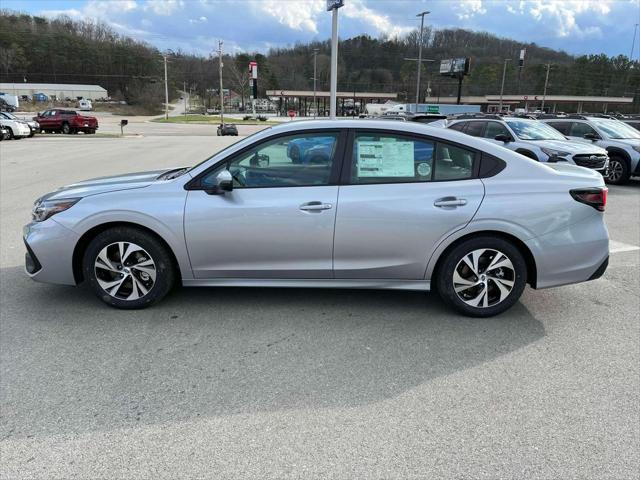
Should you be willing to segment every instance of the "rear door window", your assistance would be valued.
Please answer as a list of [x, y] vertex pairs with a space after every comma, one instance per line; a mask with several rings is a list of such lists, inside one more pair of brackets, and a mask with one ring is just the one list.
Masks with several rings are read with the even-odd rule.
[[482, 137], [484, 132], [485, 126], [487, 122], [481, 121], [471, 121], [467, 123], [467, 127], [464, 132], [472, 136], [478, 137]]
[[461, 180], [473, 178], [475, 152], [454, 145], [439, 143], [436, 152], [435, 170], [434, 175], [434, 180], [440, 181], [449, 180]]
[[354, 137], [350, 178], [350, 183], [355, 184], [424, 182], [431, 181], [432, 177], [435, 142], [427, 139], [420, 139], [407, 136], [374, 132], [357, 132]]
[[467, 122], [459, 122], [450, 126], [449, 128], [456, 131], [463, 131], [465, 127]]

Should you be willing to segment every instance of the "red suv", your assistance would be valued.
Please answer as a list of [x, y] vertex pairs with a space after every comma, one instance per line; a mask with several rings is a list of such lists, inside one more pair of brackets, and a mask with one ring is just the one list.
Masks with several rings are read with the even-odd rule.
[[34, 118], [40, 125], [42, 131], [45, 132], [59, 131], [66, 134], [76, 133], [81, 131], [87, 134], [94, 134], [98, 128], [98, 120], [94, 117], [82, 115], [73, 110], [59, 109], [52, 109], [40, 113]]

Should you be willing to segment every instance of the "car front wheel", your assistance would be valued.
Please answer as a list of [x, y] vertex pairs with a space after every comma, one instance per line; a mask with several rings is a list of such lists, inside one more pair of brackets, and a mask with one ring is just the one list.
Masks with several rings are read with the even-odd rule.
[[83, 275], [90, 287], [101, 300], [114, 307], [124, 309], [135, 309], [144, 308], [162, 299], [171, 289], [175, 280], [175, 271], [170, 253], [165, 245], [154, 236], [142, 230], [128, 227], [117, 227], [105, 231], [97, 235], [89, 244], [85, 251], [83, 259]]
[[463, 241], [447, 253], [438, 270], [436, 278], [436, 287], [444, 302], [465, 315], [475, 317], [489, 317], [504, 312], [516, 303], [525, 288], [527, 275], [526, 263], [521, 253], [512, 243], [499, 237], [482, 236]]

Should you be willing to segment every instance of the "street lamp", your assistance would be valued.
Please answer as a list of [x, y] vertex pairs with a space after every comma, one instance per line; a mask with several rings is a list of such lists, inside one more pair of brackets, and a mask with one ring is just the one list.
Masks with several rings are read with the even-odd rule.
[[417, 66], [417, 80], [415, 108], [415, 113], [419, 112], [418, 111], [418, 107], [420, 92], [420, 80], [422, 60], [423, 33], [424, 20], [424, 16], [430, 13], [429, 11], [424, 11], [416, 15], [416, 17], [421, 17], [421, 21], [419, 39], [419, 50]]
[[500, 93], [499, 108], [499, 112], [502, 112], [503, 106], [503, 96], [505, 80], [506, 72], [507, 62], [511, 61], [511, 59], [504, 59], [503, 70], [501, 88]]

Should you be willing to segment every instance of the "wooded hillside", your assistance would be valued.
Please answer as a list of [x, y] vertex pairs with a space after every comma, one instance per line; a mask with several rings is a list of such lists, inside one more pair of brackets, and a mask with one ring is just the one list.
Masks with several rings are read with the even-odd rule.
[[[48, 19], [4, 11], [0, 13], [0, 81], [68, 83], [98, 84], [106, 88], [112, 97], [121, 98], [132, 104], [156, 106], [164, 100], [162, 52], [150, 45], [118, 34], [105, 24], [74, 21], [66, 17]], [[462, 94], [499, 94], [503, 58], [510, 58], [504, 93], [542, 94], [546, 63], [552, 63], [548, 94], [637, 96], [640, 85], [639, 64], [623, 56], [592, 55], [576, 57], [533, 44], [525, 44], [486, 33], [455, 29], [436, 30], [425, 28], [423, 57], [437, 61], [425, 65], [423, 72], [424, 95], [429, 86], [434, 97], [455, 95], [456, 81], [437, 74], [440, 59], [456, 57], [471, 57], [471, 74], [465, 81]], [[401, 98], [414, 99], [416, 63], [404, 57], [417, 57], [418, 41], [417, 31], [405, 37], [388, 39], [363, 36], [341, 40], [339, 51], [339, 72], [338, 89], [342, 91], [371, 91], [398, 92]], [[266, 54], [246, 53], [224, 58], [224, 85], [246, 97], [248, 92], [247, 63], [252, 59], [259, 63], [261, 93], [266, 89], [313, 89], [313, 49], [318, 49], [318, 90], [328, 90], [330, 43], [326, 41], [269, 50]], [[218, 85], [218, 59], [179, 52], [169, 52], [169, 79], [173, 94], [184, 82], [215, 103], [213, 91]], [[521, 48], [527, 48], [526, 64], [518, 84], [516, 59]]]

